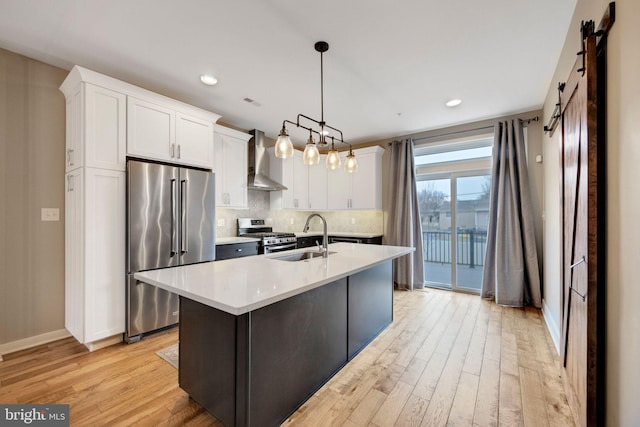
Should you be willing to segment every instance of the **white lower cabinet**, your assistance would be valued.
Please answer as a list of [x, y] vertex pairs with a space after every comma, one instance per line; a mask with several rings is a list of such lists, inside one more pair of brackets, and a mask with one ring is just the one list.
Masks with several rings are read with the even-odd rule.
[[126, 179], [125, 172], [92, 168], [80, 168], [66, 174], [65, 221], [66, 234], [65, 247], [65, 326], [76, 339], [90, 348], [97, 341], [123, 333], [125, 325], [125, 240], [126, 215], [125, 198]]

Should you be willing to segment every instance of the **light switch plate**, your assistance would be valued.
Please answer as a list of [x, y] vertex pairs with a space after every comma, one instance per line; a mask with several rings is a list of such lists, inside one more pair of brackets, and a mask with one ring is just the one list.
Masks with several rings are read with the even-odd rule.
[[59, 208], [41, 208], [41, 221], [59, 221], [60, 217]]

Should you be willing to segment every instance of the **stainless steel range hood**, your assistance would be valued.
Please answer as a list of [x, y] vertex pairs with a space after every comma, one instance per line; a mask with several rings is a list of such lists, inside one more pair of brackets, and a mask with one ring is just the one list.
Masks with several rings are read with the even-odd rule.
[[269, 157], [266, 151], [264, 131], [254, 130], [250, 132], [253, 136], [248, 142], [248, 188], [253, 190], [272, 191], [287, 190], [287, 187], [275, 181], [269, 177]]

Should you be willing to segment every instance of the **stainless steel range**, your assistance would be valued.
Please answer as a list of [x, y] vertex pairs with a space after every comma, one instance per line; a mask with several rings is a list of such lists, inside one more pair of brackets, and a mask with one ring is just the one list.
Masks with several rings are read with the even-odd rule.
[[294, 233], [286, 232], [273, 232], [272, 219], [238, 218], [238, 236], [260, 238], [258, 250], [258, 254], [265, 254], [284, 251], [297, 248], [297, 240]]

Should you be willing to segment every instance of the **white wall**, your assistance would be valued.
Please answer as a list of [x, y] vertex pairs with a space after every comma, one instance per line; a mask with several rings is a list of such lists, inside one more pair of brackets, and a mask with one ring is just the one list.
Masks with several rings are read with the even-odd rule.
[[[608, 39], [607, 100], [607, 178], [606, 299], [606, 418], [608, 426], [640, 426], [640, 406], [637, 401], [640, 388], [640, 370], [637, 365], [640, 358], [640, 286], [639, 282], [640, 246], [640, 132], [637, 125], [640, 118], [640, 34], [640, 0], [616, 0], [616, 20]], [[558, 134], [544, 140], [545, 162], [545, 196], [544, 201], [546, 218], [545, 229], [545, 317], [558, 321], [561, 317], [561, 287], [559, 282], [560, 248], [559, 205], [559, 185]], [[597, 25], [609, 3], [603, 0], [579, 0], [559, 62], [544, 107], [544, 121], [548, 121], [557, 99], [557, 81], [565, 81], [580, 49], [579, 27], [582, 20], [594, 20]]]

